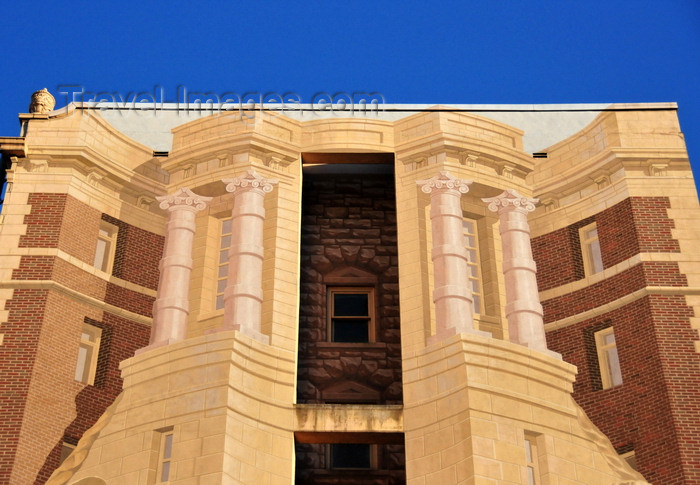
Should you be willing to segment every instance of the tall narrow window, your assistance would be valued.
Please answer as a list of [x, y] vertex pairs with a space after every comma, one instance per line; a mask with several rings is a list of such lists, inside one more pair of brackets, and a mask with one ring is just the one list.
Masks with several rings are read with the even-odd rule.
[[579, 234], [581, 243], [584, 267], [586, 275], [591, 275], [603, 271], [603, 265], [600, 245], [596, 223], [592, 223], [580, 229]]
[[328, 311], [329, 319], [329, 332], [330, 340], [334, 342], [361, 343], [373, 341], [373, 290], [368, 288], [330, 288], [328, 294], [329, 307]]
[[75, 375], [75, 380], [91, 385], [94, 384], [102, 330], [100, 328], [87, 324], [83, 324], [83, 328], [79, 347], [78, 358]]
[[158, 468], [157, 472], [157, 476], [160, 483], [165, 482], [169, 482], [171, 477], [171, 468], [172, 458], [173, 440], [174, 434], [172, 429], [171, 429], [161, 432]]
[[525, 447], [526, 463], [527, 485], [537, 485], [539, 482], [539, 475], [538, 452], [537, 448], [536, 437], [530, 433], [526, 433], [524, 443]]
[[476, 221], [471, 219], [463, 219], [463, 229], [465, 240], [465, 245], [468, 254], [469, 280], [472, 290], [474, 305], [474, 313], [478, 314], [482, 314], [482, 288], [478, 246], [478, 238]]
[[216, 310], [224, 308], [224, 292], [227, 282], [229, 264], [228, 263], [228, 259], [229, 249], [231, 245], [232, 231], [232, 218], [222, 220], [221, 225], [221, 231], [218, 261], [217, 286], [216, 301]]
[[617, 386], [622, 384], [622, 377], [621, 370], [613, 327], [609, 327], [595, 333], [595, 338], [603, 389]]
[[114, 257], [118, 228], [115, 226], [104, 221], [102, 221], [100, 226], [94, 261], [94, 265], [97, 269], [111, 274]]

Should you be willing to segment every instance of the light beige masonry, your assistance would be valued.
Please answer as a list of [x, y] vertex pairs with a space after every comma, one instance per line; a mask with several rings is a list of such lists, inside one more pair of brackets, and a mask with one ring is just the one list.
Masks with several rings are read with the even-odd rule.
[[532, 351], [512, 343], [470, 334], [460, 334], [404, 358], [408, 369], [404, 375], [404, 425], [407, 448], [407, 474], [409, 484], [427, 483], [439, 476], [442, 483], [519, 483], [527, 465], [523, 441], [524, 432], [536, 432], [546, 437], [544, 449], [539, 450], [540, 463], [550, 483], [646, 483], [640, 475], [632, 470], [614, 451], [602, 434], [591, 424], [570, 396], [576, 370], [570, 365], [537, 351]]
[[[45, 290], [77, 329], [86, 317], [101, 325], [103, 347], [116, 346], [104, 313], [154, 327], [152, 343], [121, 363], [124, 390], [46, 483], [51, 485], [156, 484], [166, 473], [169, 484], [208, 484], [292, 485], [305, 459], [303, 444], [321, 445], [315, 456], [323, 485], [346, 478], [331, 466], [330, 444], [370, 444], [372, 467], [382, 453], [394, 453], [409, 485], [527, 485], [529, 468], [535, 470], [537, 485], [644, 484], [572, 398], [577, 369], [548, 350], [545, 332], [563, 330], [650, 295], [684, 297], [697, 316], [688, 317], [692, 329], [700, 329], [700, 230], [696, 190], [673, 104], [544, 107], [404, 106], [353, 113], [288, 113], [270, 109], [241, 113], [179, 113], [172, 105], [150, 117], [74, 105], [54, 113], [22, 115], [23, 137], [0, 138], [0, 151], [12, 156], [0, 226], [0, 345], [12, 343], [13, 307], [24, 290]], [[637, 252], [611, 265], [539, 291], [530, 240], [588, 219], [631, 197], [667, 197], [670, 230], [679, 252]], [[29, 202], [35, 194], [65, 194], [94, 210], [102, 221], [115, 219], [135, 228], [120, 229], [115, 245], [143, 230], [166, 239], [158, 287], [105, 266], [104, 271], [64, 249], [25, 244], [34, 214]], [[543, 326], [542, 302], [587, 289], [643, 263], [677, 265], [688, 286], [650, 285]], [[371, 294], [376, 307], [344, 318], [374, 322], [370, 348], [328, 344], [329, 295]], [[39, 471], [74, 419], [75, 401], [64, 397], [56, 419], [23, 423], [17, 455]], [[341, 249], [367, 237], [360, 251], [383, 251], [390, 268], [377, 270], [375, 288], [357, 279], [334, 289], [307, 290], [301, 277], [313, 271], [304, 252], [310, 246], [326, 269], [315, 274], [319, 282], [342, 267], [348, 280], [365, 271], [359, 257]], [[386, 199], [332, 193], [356, 201], [308, 206], [301, 200], [311, 180], [334, 174], [337, 179], [353, 176], [370, 185], [390, 179]], [[23, 259], [44, 257], [88, 276], [97, 283], [76, 287], [42, 276], [12, 280]], [[108, 292], [157, 299], [152, 320], [142, 308], [115, 304]], [[32, 381], [26, 405], [38, 414], [52, 383]], [[318, 379], [319, 404], [307, 404], [303, 392], [305, 379]], [[317, 341], [305, 334], [305, 317], [324, 322]], [[379, 401], [361, 379], [390, 382]], [[316, 362], [309, 362], [302, 349], [325, 341]], [[472, 223], [470, 248], [476, 261], [468, 260], [463, 221]], [[49, 361], [53, 346], [43, 335], [38, 352]], [[320, 309], [311, 318], [300, 314], [309, 299]], [[222, 246], [222, 220], [231, 221], [228, 246]], [[471, 281], [478, 281], [479, 311], [475, 316]], [[42, 436], [41, 457], [32, 453], [34, 436]], [[317, 240], [308, 235], [311, 224], [320, 227]], [[372, 225], [391, 225], [388, 234]], [[376, 451], [386, 444], [400, 451]]]

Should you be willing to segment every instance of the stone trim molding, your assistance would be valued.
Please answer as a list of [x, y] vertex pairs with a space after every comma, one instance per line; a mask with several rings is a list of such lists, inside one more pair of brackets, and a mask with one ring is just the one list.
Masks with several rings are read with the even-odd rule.
[[545, 332], [553, 331], [570, 326], [589, 319], [605, 314], [629, 304], [644, 297], [654, 295], [700, 295], [700, 287], [677, 287], [655, 286], [647, 286], [606, 304], [560, 320], [551, 322], [545, 325]]
[[154, 319], [115, 306], [84, 294], [51, 280], [13, 280], [11, 281], [0, 281], [0, 289], [30, 289], [51, 290], [61, 293], [82, 303], [126, 319], [142, 324], [151, 326]]

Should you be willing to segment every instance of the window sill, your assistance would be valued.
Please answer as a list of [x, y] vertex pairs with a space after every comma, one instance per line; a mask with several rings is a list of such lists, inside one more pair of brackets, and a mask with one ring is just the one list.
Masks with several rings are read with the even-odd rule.
[[353, 343], [343, 342], [315, 342], [314, 344], [318, 350], [334, 350], [338, 351], [343, 350], [385, 350], [388, 345], [384, 342]]

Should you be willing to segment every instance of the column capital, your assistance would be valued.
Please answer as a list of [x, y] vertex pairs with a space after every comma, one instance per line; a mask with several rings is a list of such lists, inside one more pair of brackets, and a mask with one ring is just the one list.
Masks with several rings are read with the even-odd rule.
[[264, 194], [272, 191], [274, 186], [280, 181], [277, 179], [269, 179], [263, 177], [253, 170], [247, 170], [245, 175], [233, 178], [221, 180], [226, 184], [226, 192], [235, 192], [239, 189], [258, 190]]
[[179, 210], [188, 210], [193, 212], [197, 212], [204, 209], [208, 202], [212, 200], [212, 197], [207, 197], [198, 195], [192, 192], [189, 188], [184, 187], [177, 190], [175, 193], [156, 197], [156, 199], [160, 202], [159, 207], [164, 210], [172, 211]]
[[500, 213], [515, 210], [519, 210], [524, 213], [535, 211], [535, 205], [540, 199], [530, 198], [523, 196], [513, 189], [507, 189], [498, 196], [489, 198], [482, 198], [483, 202], [488, 203], [488, 209], [491, 211]]
[[454, 190], [462, 194], [466, 194], [469, 190], [469, 185], [474, 181], [463, 179], [458, 179], [446, 171], [440, 171], [437, 175], [429, 179], [416, 181], [417, 185], [421, 187], [421, 190], [425, 193], [430, 194], [435, 190]]

